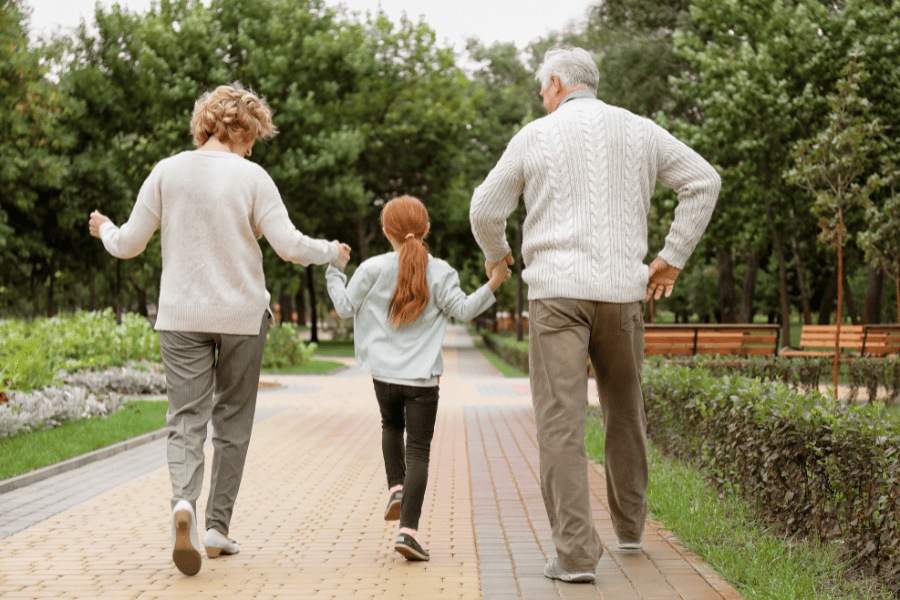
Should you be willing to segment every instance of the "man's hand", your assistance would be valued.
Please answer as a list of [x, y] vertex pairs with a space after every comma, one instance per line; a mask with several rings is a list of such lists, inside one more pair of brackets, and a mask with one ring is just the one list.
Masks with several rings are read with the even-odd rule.
[[110, 219], [95, 210], [91, 213], [89, 223], [89, 231], [91, 236], [98, 238], [100, 238], [99, 230], [103, 223], [110, 222]]
[[339, 247], [339, 258], [332, 264], [342, 270], [345, 268], [348, 263], [350, 258], [351, 248], [349, 245], [342, 243], [338, 243]]
[[490, 279], [495, 266], [505, 262], [508, 267], [514, 264], [514, 260], [510, 251], [506, 256], [498, 261], [494, 261], [494, 262], [486, 260], [485, 263], [485, 269], [487, 277]]
[[671, 296], [675, 282], [681, 270], [670, 265], [666, 261], [658, 256], [651, 264], [649, 268], [649, 279], [646, 296], [644, 302], [648, 302], [653, 296], [657, 301], [661, 298], [664, 290], [667, 298]]

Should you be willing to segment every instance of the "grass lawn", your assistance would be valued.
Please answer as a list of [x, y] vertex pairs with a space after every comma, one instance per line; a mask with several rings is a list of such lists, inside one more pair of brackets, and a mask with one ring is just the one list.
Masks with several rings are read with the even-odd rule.
[[506, 377], [513, 377], [526, 378], [530, 375], [511, 366], [501, 358], [485, 346], [484, 342], [479, 338], [472, 338], [476, 346], [489, 361]]
[[[720, 498], [714, 487], [692, 466], [662, 457], [651, 445], [649, 449], [650, 481], [648, 494], [651, 516], [659, 520], [681, 540], [683, 544], [703, 558], [748, 600], [824, 600], [835, 599], [848, 600], [889, 599], [891, 595], [879, 589], [877, 582], [855, 579], [847, 573], [835, 545], [821, 545], [780, 537], [754, 519], [752, 506], [737, 495], [727, 493]], [[598, 462], [603, 463], [603, 443], [602, 420], [595, 408], [589, 413], [585, 441], [589, 457]]]
[[343, 363], [335, 361], [312, 359], [308, 364], [289, 367], [279, 369], [263, 369], [262, 374], [321, 374], [330, 372], [343, 366]]
[[320, 356], [354, 356], [354, 344], [352, 340], [323, 340], [317, 343], [318, 346], [314, 354]]
[[22, 474], [84, 454], [161, 428], [165, 426], [165, 416], [168, 404], [165, 400], [134, 400], [126, 403], [123, 409], [106, 418], [94, 418], [78, 420], [56, 428], [26, 434], [0, 440], [0, 480]]

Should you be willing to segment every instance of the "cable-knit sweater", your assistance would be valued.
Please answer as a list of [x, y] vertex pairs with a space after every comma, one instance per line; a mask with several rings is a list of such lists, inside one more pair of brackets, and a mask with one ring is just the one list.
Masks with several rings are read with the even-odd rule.
[[257, 240], [264, 235], [281, 259], [304, 265], [327, 263], [339, 259], [338, 243], [307, 237], [294, 227], [274, 182], [262, 167], [233, 153], [196, 150], [178, 154], [160, 161], [142, 185], [128, 221], [120, 228], [105, 222], [99, 232], [105, 248], [117, 258], [130, 258], [142, 253], [156, 228], [161, 227], [162, 272], [156, 330], [215, 333], [258, 336], [262, 317], [269, 307], [270, 295], [265, 287], [262, 254]]
[[528, 300], [560, 297], [622, 303], [644, 299], [648, 282], [648, 266], [642, 263], [648, 251], [647, 220], [656, 180], [677, 191], [678, 201], [673, 222], [660, 257], [674, 267], [683, 268], [709, 222], [722, 182], [714, 168], [698, 154], [654, 122], [592, 98], [568, 99], [554, 112], [525, 126], [510, 142], [499, 162], [474, 193], [469, 213], [473, 234], [489, 261], [501, 260], [510, 250], [505, 233], [507, 221], [523, 192], [527, 214], [523, 228], [523, 279], [528, 285]]

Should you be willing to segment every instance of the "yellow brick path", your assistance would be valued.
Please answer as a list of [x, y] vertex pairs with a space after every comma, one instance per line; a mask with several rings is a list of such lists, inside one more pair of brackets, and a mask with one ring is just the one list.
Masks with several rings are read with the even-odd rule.
[[[260, 394], [259, 407], [287, 409], [256, 424], [230, 534], [243, 548], [238, 555], [204, 560], [200, 574], [186, 578], [174, 568], [169, 553], [169, 481], [166, 467], [112, 489], [0, 541], [0, 596], [3, 600], [19, 598], [188, 599], [240, 598], [271, 599], [526, 599], [562, 598], [736, 600], [741, 596], [707, 569], [696, 566], [667, 534], [649, 525], [644, 552], [608, 552], [600, 560], [597, 585], [562, 584], [542, 577], [542, 564], [554, 553], [536, 479], [536, 450], [527, 381], [494, 378], [470, 343], [464, 329], [450, 327], [445, 352], [446, 361], [427, 492], [420, 525], [420, 539], [433, 556], [429, 563], [408, 563], [391, 548], [398, 524], [383, 521], [386, 486], [380, 447], [379, 417], [370, 378], [354, 367], [331, 377], [263, 376], [287, 385], [282, 392]], [[591, 467], [595, 512], [605, 546], [611, 544], [601, 470]], [[208, 470], [197, 516], [202, 519], [209, 482]]]

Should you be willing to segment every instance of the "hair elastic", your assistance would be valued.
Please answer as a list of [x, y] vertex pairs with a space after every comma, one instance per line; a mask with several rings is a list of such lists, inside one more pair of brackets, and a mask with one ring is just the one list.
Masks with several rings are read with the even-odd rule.
[[412, 233], [410, 233], [406, 235], [405, 239], [409, 239], [410, 237], [414, 237], [416, 236]]

